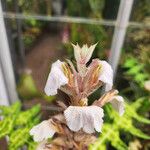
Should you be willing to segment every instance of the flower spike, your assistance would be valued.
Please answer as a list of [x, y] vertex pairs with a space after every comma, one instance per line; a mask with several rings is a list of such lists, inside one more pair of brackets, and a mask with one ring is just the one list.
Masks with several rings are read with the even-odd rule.
[[[112, 89], [113, 83], [113, 71], [110, 65], [105, 61], [97, 58], [92, 60], [90, 64], [87, 64], [91, 58], [93, 52], [96, 46], [96, 44], [89, 47], [86, 44], [81, 47], [77, 44], [76, 45], [72, 44], [74, 49], [75, 61], [76, 64], [72, 63], [70, 59], [65, 62], [62, 62], [59, 60], [52, 64], [51, 70], [48, 77], [45, 88], [45, 92], [48, 96], [57, 94], [58, 89], [67, 94], [63, 96], [64, 99], [57, 101], [56, 105], [59, 106], [59, 113], [51, 116], [52, 119], [46, 120], [35, 126], [30, 130], [30, 135], [32, 135], [35, 141], [40, 142], [39, 147], [38, 145], [37, 150], [41, 150], [77, 149], [87, 149], [89, 144], [91, 144], [96, 140], [96, 136], [95, 131], [100, 132], [102, 128], [103, 122], [104, 113], [102, 108], [106, 103], [111, 103], [115, 110], [119, 112], [120, 115], [123, 115], [124, 111], [124, 99], [118, 95], [118, 90]], [[103, 95], [101, 96], [90, 105], [88, 100], [89, 96], [93, 93], [103, 85], [106, 85], [105, 91]], [[49, 142], [48, 138], [52, 138]]]

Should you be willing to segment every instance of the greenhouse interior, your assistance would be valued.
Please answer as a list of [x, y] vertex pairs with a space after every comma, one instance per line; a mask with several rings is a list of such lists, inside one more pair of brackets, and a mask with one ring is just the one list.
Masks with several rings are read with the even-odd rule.
[[32, 0], [28, 1], [24, 0], [0, 0], [0, 150], [150, 150], [150, 0]]

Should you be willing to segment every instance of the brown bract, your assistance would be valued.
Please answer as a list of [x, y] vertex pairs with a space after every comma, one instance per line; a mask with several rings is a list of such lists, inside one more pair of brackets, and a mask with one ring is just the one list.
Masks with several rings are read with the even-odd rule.
[[[98, 79], [101, 66], [99, 64], [98, 59], [94, 59], [88, 67], [86, 67], [85, 75], [83, 76], [75, 70], [71, 61], [68, 61], [68, 65], [67, 62], [64, 67], [63, 65], [64, 73], [69, 80], [67, 85], [62, 86], [60, 89], [61, 90], [68, 95], [69, 95], [71, 103], [70, 105], [79, 106], [83, 106], [83, 102], [79, 102], [86, 98], [90, 95], [96, 90], [104, 84], [100, 81]], [[87, 102], [84, 102], [85, 106], [87, 105]]]
[[76, 132], [72, 132], [67, 126], [65, 122], [65, 118], [64, 118], [63, 114], [58, 114], [60, 115], [53, 116], [52, 121], [53, 119], [53, 124], [55, 127], [57, 131], [57, 132], [53, 138], [53, 139], [49, 141], [51, 142], [47, 142], [44, 147], [45, 147], [46, 150], [86, 150], [88, 149], [88, 145], [94, 143], [96, 140], [96, 138], [94, 134], [88, 134], [82, 131]]

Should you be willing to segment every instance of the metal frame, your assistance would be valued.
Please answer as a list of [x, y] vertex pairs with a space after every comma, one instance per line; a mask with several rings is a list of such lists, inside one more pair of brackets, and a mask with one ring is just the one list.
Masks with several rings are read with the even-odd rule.
[[116, 74], [117, 68], [119, 62], [121, 51], [123, 45], [126, 32], [126, 30], [128, 26], [130, 14], [132, 9], [131, 10], [133, 3], [134, 0], [121, 0], [119, 8], [119, 10], [117, 18], [117, 24], [116, 24], [114, 33], [112, 42], [111, 49], [110, 53], [109, 62], [112, 66], [114, 72], [114, 76]]
[[[8, 42], [6, 30], [3, 16], [2, 11], [2, 6], [0, 2], [0, 66], [1, 72], [0, 70], [1, 75], [1, 79], [3, 82], [1, 80], [1, 85], [2, 83], [3, 85], [4, 86], [0, 85], [3, 90], [1, 91], [0, 92], [5, 92], [5, 95], [1, 95], [0, 99], [4, 99], [2, 100], [6, 102], [2, 102], [5, 104], [8, 104], [8, 99], [10, 104], [11, 103], [12, 103], [18, 99], [17, 93], [16, 90], [16, 86], [14, 74], [13, 70], [13, 66], [12, 64], [10, 51]], [[7, 97], [6, 95], [7, 92]]]
[[[4, 18], [15, 19], [22, 19], [20, 20], [33, 19], [42, 21], [57, 22], [72, 23], [89, 24], [97, 25], [112, 26], [118, 26], [118, 24], [117, 20], [109, 20], [99, 19], [101, 20], [97, 19], [90, 19], [79, 17], [62, 16], [51, 16], [37, 15], [33, 15], [18, 13], [7, 12], [3, 12], [3, 14]], [[133, 28], [150, 28], [150, 25], [149, 24], [134, 22], [132, 22], [132, 21], [128, 23], [128, 27]], [[122, 1], [124, 1], [122, 0], [120, 0]], [[127, 0], [124, 0], [125, 1]]]

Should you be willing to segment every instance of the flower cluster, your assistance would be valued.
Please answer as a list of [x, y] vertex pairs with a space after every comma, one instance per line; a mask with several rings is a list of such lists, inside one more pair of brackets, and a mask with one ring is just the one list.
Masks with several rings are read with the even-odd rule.
[[[59, 149], [58, 146], [65, 147], [71, 147], [77, 149], [79, 141], [77, 140], [80, 138], [82, 143], [86, 146], [94, 140], [91, 140], [88, 144], [87, 140], [94, 139], [93, 135], [94, 131], [101, 132], [103, 121], [104, 112], [102, 108], [106, 103], [111, 103], [115, 110], [119, 112], [120, 115], [123, 115], [124, 111], [124, 101], [122, 97], [117, 95], [119, 91], [112, 89], [113, 83], [113, 71], [110, 65], [104, 60], [94, 59], [89, 63], [93, 52], [96, 46], [96, 44], [89, 47], [85, 44], [81, 49], [77, 43], [77, 45], [73, 45], [76, 64], [75, 66], [70, 60], [63, 62], [59, 60], [52, 64], [51, 70], [45, 87], [45, 93], [49, 96], [56, 95], [59, 89], [65, 93], [69, 96], [69, 100], [64, 102], [60, 101], [58, 103], [64, 110], [59, 114], [51, 117], [51, 119], [44, 121], [31, 129], [30, 134], [33, 135], [34, 140], [38, 142], [46, 143], [45, 141], [49, 138], [54, 138], [51, 143], [47, 145], [47, 149], [51, 149], [55, 144], [55, 149]], [[90, 106], [88, 103], [89, 99], [88, 98], [92, 93], [102, 86], [105, 86], [105, 92], [99, 99], [94, 101]], [[73, 143], [69, 139], [68, 143], [64, 142], [68, 136], [72, 139]], [[80, 137], [86, 136], [86, 140]], [[92, 136], [89, 138], [90, 134]], [[83, 147], [80, 149], [84, 149]]]

